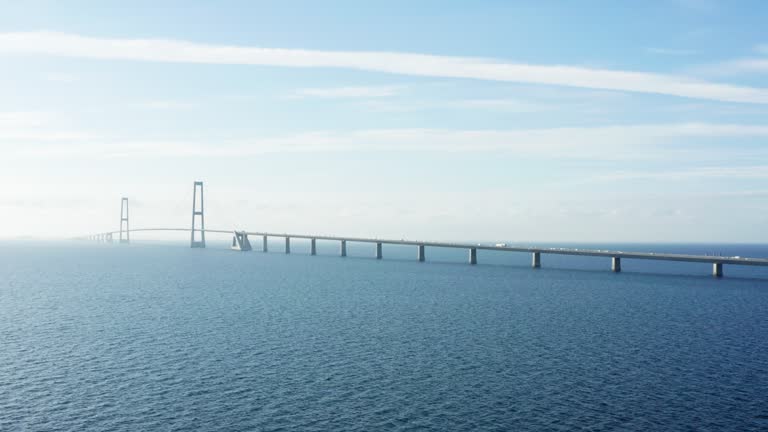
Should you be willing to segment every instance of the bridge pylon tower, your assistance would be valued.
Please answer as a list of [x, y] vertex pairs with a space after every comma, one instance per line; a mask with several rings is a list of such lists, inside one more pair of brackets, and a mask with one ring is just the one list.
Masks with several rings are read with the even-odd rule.
[[[204, 211], [203, 182], [199, 181], [194, 181], [193, 200], [191, 238], [191, 242], [190, 244], [191, 248], [205, 248], [205, 236]], [[196, 223], [199, 215], [200, 227], [199, 229], [196, 228]], [[197, 230], [200, 234], [200, 240], [196, 240], [196, 234]], [[197, 197], [198, 193], [198, 186], [199, 188], [199, 211], [197, 205], [198, 201]]]
[[[122, 197], [121, 202], [120, 232], [119, 237], [119, 243], [130, 243], [129, 217], [128, 201], [128, 197]], [[125, 238], [123, 237], [125, 232]]]

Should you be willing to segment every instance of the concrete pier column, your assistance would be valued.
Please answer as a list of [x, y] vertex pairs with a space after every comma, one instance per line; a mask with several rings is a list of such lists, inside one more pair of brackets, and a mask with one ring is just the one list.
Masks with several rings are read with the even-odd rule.
[[713, 276], [717, 278], [719, 278], [723, 277], [723, 263], [719, 263], [715, 262], [717, 263], [713, 263]]
[[382, 251], [382, 242], [381, 244], [380, 242], [376, 244], [376, 258], [378, 259], [382, 259], [383, 256]]
[[241, 250], [244, 251], [251, 251], [252, 249], [247, 233], [245, 231], [241, 232], [241, 241], [242, 239], [241, 246]]
[[532, 268], [540, 268], [541, 266], [541, 253], [539, 252], [533, 252], [532, 255]]
[[310, 254], [312, 255], [316, 255], [316, 239], [312, 238], [310, 242]]
[[612, 271], [617, 273], [622, 271], [621, 270], [621, 258], [619, 257], [612, 257]]
[[418, 245], [418, 253], [417, 255], [418, 261], [422, 262], [425, 261], [425, 246], [423, 245]]
[[264, 252], [264, 253], [268, 252], [268, 236], [264, 235], [263, 236], [262, 252]]
[[340, 247], [340, 256], [342, 257], [346, 257], [347, 255], [346, 240], [341, 240]]
[[469, 264], [472, 265], [473, 265], [477, 264], [477, 249], [475, 248], [470, 248], [469, 251]]
[[285, 237], [285, 252], [286, 254], [290, 254], [290, 237]]
[[252, 249], [247, 233], [244, 231], [234, 231], [233, 234], [231, 249], [243, 252], [251, 251]]

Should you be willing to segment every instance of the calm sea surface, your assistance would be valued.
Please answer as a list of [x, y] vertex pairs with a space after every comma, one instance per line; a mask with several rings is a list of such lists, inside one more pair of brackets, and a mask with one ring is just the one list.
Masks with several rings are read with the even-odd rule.
[[[384, 247], [384, 261], [372, 260], [373, 246], [349, 244], [349, 258], [336, 258], [337, 243], [318, 243], [320, 256], [309, 257], [305, 243], [294, 242], [292, 255], [282, 255], [278, 241], [270, 245], [272, 253], [237, 253], [225, 249], [226, 240], [209, 241], [209, 249], [195, 251], [182, 245], [132, 244], [126, 247], [80, 243], [0, 243], [0, 431], [205, 431], [538, 430], [768, 430], [768, 269], [725, 267], [725, 279], [715, 280], [708, 265], [624, 261], [624, 274], [611, 274], [608, 259], [543, 256], [541, 270], [531, 270], [528, 255], [480, 251], [478, 266], [465, 265], [466, 252], [427, 249], [427, 263], [415, 262], [415, 248]], [[616, 246], [612, 248], [768, 257], [765, 246]]]

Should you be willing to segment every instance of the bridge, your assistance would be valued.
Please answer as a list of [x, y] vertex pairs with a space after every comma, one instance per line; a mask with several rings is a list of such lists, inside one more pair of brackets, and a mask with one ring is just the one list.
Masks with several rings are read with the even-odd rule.
[[712, 265], [712, 275], [719, 278], [723, 276], [723, 265], [760, 266], [768, 267], [768, 258], [733, 257], [645, 252], [634, 252], [573, 248], [508, 246], [504, 244], [493, 245], [465, 243], [388, 239], [360, 237], [334, 236], [292, 233], [206, 229], [204, 217], [203, 182], [194, 182], [192, 223], [190, 228], [129, 228], [128, 207], [128, 198], [122, 198], [121, 203], [120, 230], [92, 234], [78, 238], [112, 243], [117, 234], [120, 243], [130, 243], [130, 233], [159, 231], [170, 232], [190, 232], [190, 248], [205, 248], [205, 233], [232, 234], [232, 250], [244, 252], [251, 251], [250, 237], [262, 237], [262, 252], [268, 252], [268, 238], [284, 238], [284, 253], [291, 254], [291, 239], [304, 239], [310, 241], [310, 255], [317, 255], [316, 243], [318, 240], [339, 242], [339, 255], [344, 258], [347, 254], [347, 242], [375, 244], [375, 258], [383, 259], [383, 245], [416, 246], [416, 260], [424, 262], [426, 257], [426, 247], [464, 249], [468, 254], [468, 264], [477, 265], [477, 250], [486, 250], [525, 253], [531, 254], [531, 264], [533, 268], [541, 268], [541, 254], [601, 257], [610, 259], [612, 272], [621, 272], [621, 261], [629, 259], [705, 263]]

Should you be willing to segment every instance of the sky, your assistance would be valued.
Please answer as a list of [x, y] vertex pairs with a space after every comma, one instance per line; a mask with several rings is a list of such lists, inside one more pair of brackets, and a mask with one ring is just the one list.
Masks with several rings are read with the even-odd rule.
[[129, 197], [131, 227], [189, 227], [194, 180], [204, 181], [207, 228], [435, 240], [538, 242], [768, 242], [768, 2], [711, 0], [597, 1], [388, 0], [384, 1], [19, 1], [0, 0], [0, 238], [62, 238], [119, 228], [120, 198]]

